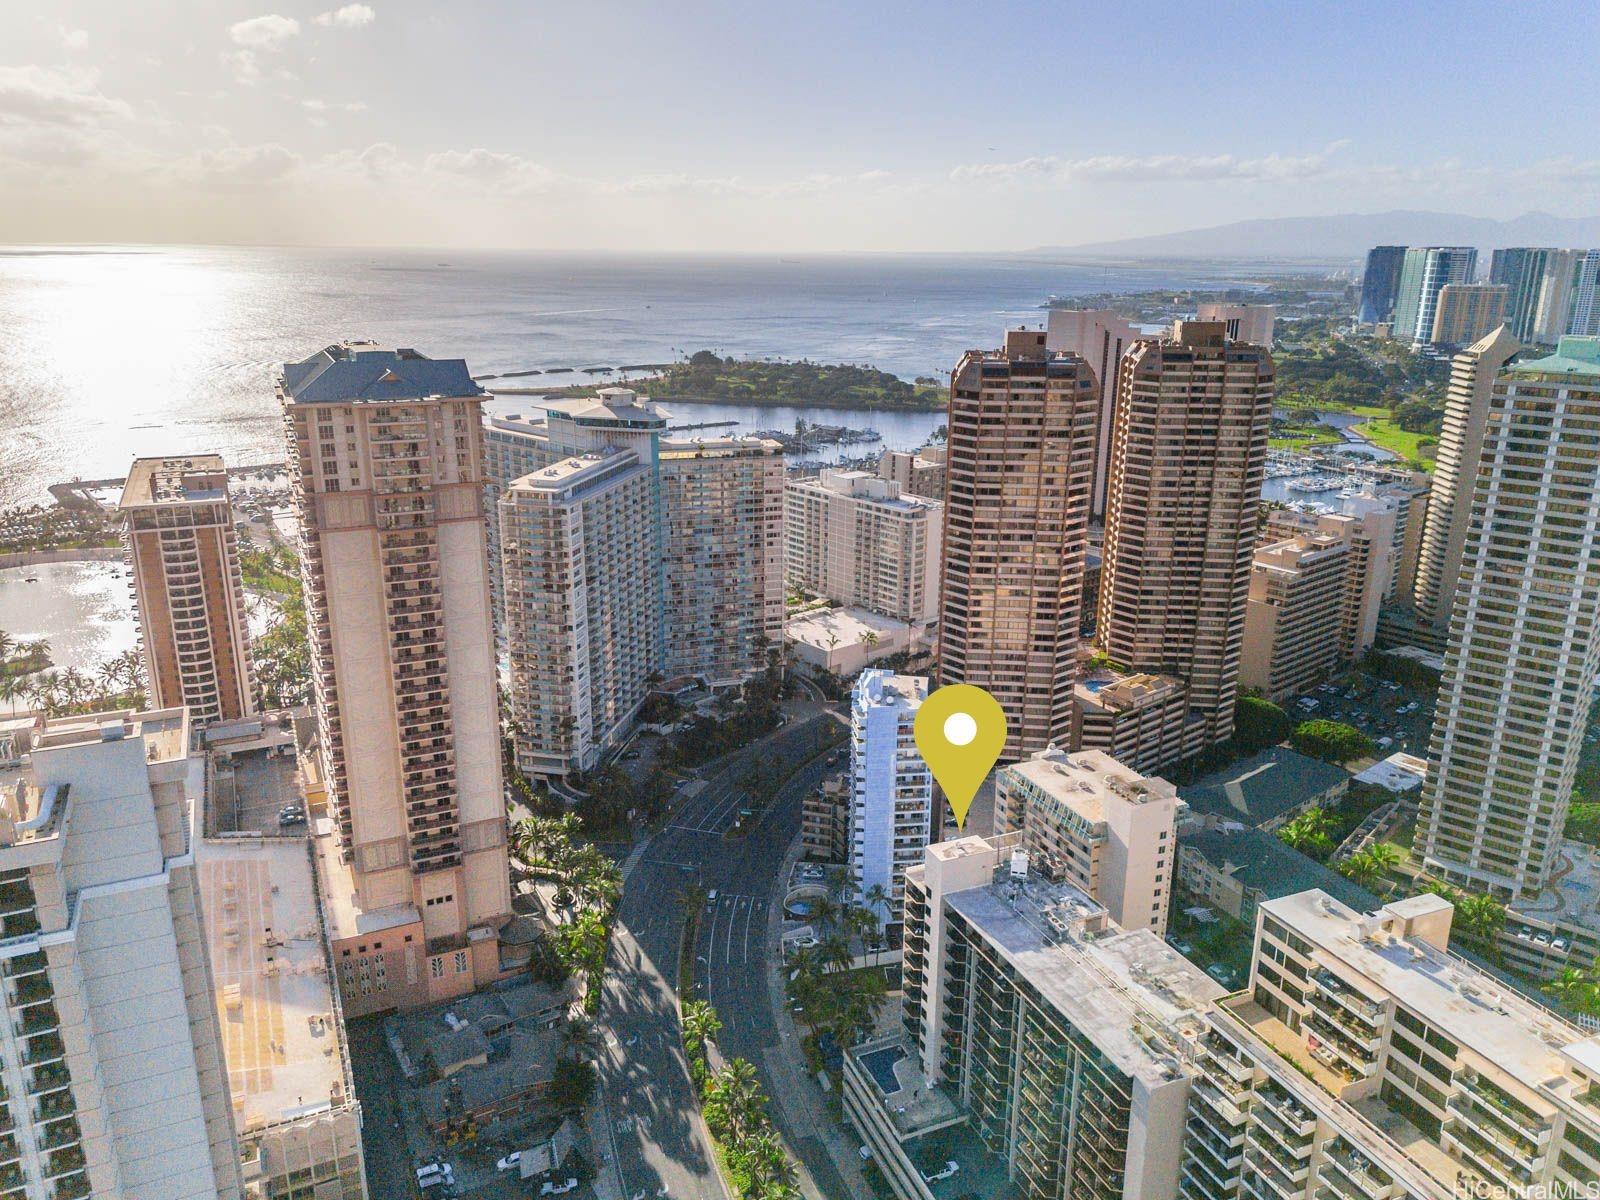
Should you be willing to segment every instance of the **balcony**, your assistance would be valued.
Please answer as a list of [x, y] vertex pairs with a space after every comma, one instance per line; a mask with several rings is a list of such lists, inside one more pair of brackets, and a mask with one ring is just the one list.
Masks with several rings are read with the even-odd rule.
[[41, 1098], [36, 1105], [35, 1112], [36, 1121], [41, 1122], [53, 1121], [72, 1116], [75, 1112], [75, 1102], [70, 1091], [51, 1093]]
[[1320, 992], [1370, 1025], [1377, 1026], [1381, 1024], [1384, 1012], [1383, 1004], [1365, 999], [1354, 992], [1330, 972], [1324, 969], [1312, 971], [1311, 979]]
[[80, 1170], [85, 1164], [85, 1158], [81, 1146], [76, 1144], [50, 1152], [44, 1171], [47, 1178], [52, 1178]]
[[64, 1058], [64, 1045], [58, 1035], [53, 1032], [31, 1039], [23, 1056], [23, 1061], [26, 1065], [35, 1066]]
[[20, 1018], [16, 1023], [20, 1036], [26, 1037], [57, 1030], [60, 1024], [59, 1015], [52, 1004], [42, 1004], [29, 1007], [23, 1010]]
[[20, 1158], [20, 1147], [15, 1137], [8, 1133], [0, 1137], [0, 1164], [14, 1162]]
[[[1385, 1200], [1390, 1193], [1392, 1184], [1388, 1177], [1377, 1171], [1365, 1157], [1336, 1140], [1327, 1146], [1327, 1162], [1331, 1162], [1343, 1176], [1356, 1186], [1360, 1194], [1373, 1200]], [[1327, 1174], [1325, 1165], [1323, 1175]]]
[[16, 979], [44, 972], [47, 968], [47, 961], [43, 951], [35, 951], [4, 960], [6, 977]]
[[28, 1090], [30, 1095], [39, 1096], [70, 1086], [71, 1080], [70, 1072], [62, 1063], [56, 1062], [33, 1068], [29, 1077]]
[[13, 990], [13, 1004], [20, 1007], [42, 1002], [53, 998], [53, 989], [44, 974], [36, 974], [19, 978]]
[[86, 1174], [80, 1169], [77, 1173], [65, 1176], [56, 1181], [51, 1191], [52, 1200], [78, 1200], [89, 1195], [90, 1187]]
[[0, 936], [6, 939], [29, 936], [38, 933], [41, 927], [35, 909], [29, 908], [5, 915], [0, 921]]
[[81, 1142], [81, 1132], [75, 1118], [62, 1121], [58, 1121], [48, 1126], [44, 1134], [39, 1140], [40, 1147], [47, 1150], [54, 1149]]

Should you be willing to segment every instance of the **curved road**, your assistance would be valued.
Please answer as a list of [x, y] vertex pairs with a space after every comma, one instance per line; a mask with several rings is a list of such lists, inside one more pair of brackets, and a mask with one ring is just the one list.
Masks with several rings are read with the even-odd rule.
[[[818, 755], [819, 737], [835, 717], [815, 704], [792, 707], [793, 722], [717, 767], [702, 791], [684, 804], [647, 844], [625, 885], [599, 1017], [605, 1043], [597, 1057], [612, 1125], [609, 1134], [626, 1200], [726, 1200], [688, 1075], [677, 1018], [676, 983], [685, 891], [696, 884], [717, 891], [718, 899], [701, 918], [699, 942], [705, 943], [714, 927], [720, 968], [738, 968], [734, 984], [713, 974], [711, 999], [727, 1027], [720, 1040], [723, 1049], [762, 1066], [761, 1048], [776, 1042], [766, 990], [766, 905], [778, 883], [776, 873], [799, 825], [799, 799], [820, 777], [825, 765]], [[776, 758], [793, 772], [749, 836], [734, 842], [722, 837], [746, 799], [741, 780], [751, 763]]]

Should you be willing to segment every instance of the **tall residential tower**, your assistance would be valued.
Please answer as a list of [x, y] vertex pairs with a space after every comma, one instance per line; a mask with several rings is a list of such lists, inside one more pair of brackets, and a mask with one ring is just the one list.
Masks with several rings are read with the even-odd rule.
[[497, 932], [511, 912], [484, 496], [481, 390], [461, 360], [432, 360], [412, 350], [355, 343], [330, 346], [301, 362], [284, 364], [278, 382], [300, 519], [301, 552], [322, 765], [347, 882], [337, 888], [371, 925], [421, 923], [424, 944], [410, 946], [407, 971], [425, 970], [435, 999], [468, 990], [499, 976]]
[[1554, 354], [1507, 367], [1493, 385], [1462, 557], [1416, 839], [1416, 852], [1428, 869], [1456, 883], [1508, 897], [1540, 891], [1549, 879], [1564, 826], [1600, 663], [1600, 457], [1600, 339], [1564, 337]]
[[133, 576], [150, 703], [157, 707], [186, 706], [196, 726], [255, 714], [258, 700], [249, 655], [249, 639], [238, 549], [223, 460], [215, 454], [136, 459], [130, 468], [118, 508], [124, 524], [123, 536]]
[[952, 374], [949, 414], [949, 470], [942, 563], [939, 668], [941, 683], [970, 683], [987, 689], [1003, 707], [1009, 727], [1002, 760], [1015, 760], [1052, 744], [1067, 745], [1071, 731], [1099, 398], [1098, 383], [1089, 365], [1077, 355], [1047, 351], [1043, 331], [1008, 331], [1004, 351], [968, 352]]
[[1228, 341], [1221, 323], [1178, 321], [1172, 336], [1140, 340], [1124, 359], [1119, 386], [1096, 639], [1111, 661], [1128, 670], [1174, 676], [1186, 685], [1191, 716], [1204, 725], [1204, 743], [1217, 743], [1231, 737], [1257, 517], [1275, 389], [1272, 356], [1262, 347]]

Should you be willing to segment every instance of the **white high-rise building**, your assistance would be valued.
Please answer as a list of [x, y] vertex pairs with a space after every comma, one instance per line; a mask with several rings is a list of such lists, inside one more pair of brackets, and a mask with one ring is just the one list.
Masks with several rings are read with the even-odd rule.
[[1226, 335], [1229, 341], [1238, 341], [1261, 346], [1269, 350], [1273, 348], [1276, 305], [1256, 304], [1240, 304], [1212, 301], [1197, 304], [1196, 320], [1206, 322], [1223, 322], [1226, 326]]
[[906, 869], [919, 863], [930, 840], [933, 820], [933, 778], [914, 741], [914, 721], [929, 688], [925, 677], [898, 675], [885, 670], [867, 669], [858, 676], [852, 696], [850, 767], [852, 792], [849, 825], [849, 865], [851, 878], [863, 899], [880, 887], [889, 898], [886, 912], [880, 908], [880, 919], [893, 920], [899, 916]]
[[1046, 348], [1051, 352], [1070, 352], [1089, 362], [1099, 386], [1099, 413], [1096, 440], [1091, 511], [1094, 517], [1103, 518], [1105, 513], [1120, 361], [1127, 350], [1140, 335], [1133, 325], [1119, 315], [1108, 310], [1071, 310], [1053, 309], [1049, 312], [1046, 333]]
[[543, 420], [493, 419], [485, 432], [489, 493], [501, 496], [498, 567], [502, 622], [511, 664], [518, 761], [523, 770], [555, 775], [592, 766], [598, 754], [625, 733], [651, 678], [733, 683], [765, 668], [783, 633], [783, 461], [778, 443], [760, 438], [679, 438], [667, 436], [668, 411], [626, 388], [606, 388], [595, 397], [552, 402]]
[[789, 585], [848, 606], [857, 606], [915, 625], [929, 625], [937, 618], [942, 503], [904, 493], [898, 483], [866, 472], [823, 469], [817, 478], [796, 478], [786, 481], [784, 493], [785, 577]]
[[1070, 754], [1052, 747], [996, 773], [995, 833], [1020, 832], [1032, 867], [1077, 887], [1106, 908], [1118, 927], [1165, 933], [1175, 868], [1177, 791], [1172, 783], [1157, 777], [1145, 777], [1097, 749]]
[[1600, 338], [1564, 337], [1550, 356], [1516, 363], [1501, 372], [1490, 394], [1454, 604], [1415, 846], [1427, 869], [1459, 884], [1509, 897], [1540, 891], [1548, 882], [1563, 829], [1600, 663], [1600, 461], [1595, 448], [1600, 431]]
[[243, 1194], [240, 1160], [201, 910], [194, 851], [195, 803], [204, 773], [189, 751], [191, 730], [185, 709], [114, 713], [40, 720], [26, 735], [20, 768], [0, 769], [0, 970], [6, 1019], [0, 1021], [0, 1193], [9, 1197], [165, 1200], [231, 1200]]

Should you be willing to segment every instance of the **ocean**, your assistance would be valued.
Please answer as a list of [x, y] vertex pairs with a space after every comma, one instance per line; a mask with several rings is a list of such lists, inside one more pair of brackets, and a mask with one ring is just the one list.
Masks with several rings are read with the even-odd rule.
[[[706, 348], [726, 354], [869, 364], [909, 378], [946, 375], [966, 348], [996, 345], [1005, 326], [1041, 318], [1049, 297], [1231, 284], [1261, 278], [1261, 266], [1099, 265], [1021, 256], [686, 257], [189, 247], [0, 248], [0, 507], [44, 501], [51, 482], [121, 476], [135, 455], [213, 451], [238, 465], [282, 460], [282, 429], [271, 382], [275, 365], [343, 339], [368, 338], [442, 357], [464, 357], [475, 374], [570, 367], [573, 373], [506, 381], [519, 386], [587, 380], [582, 368], [662, 362]], [[807, 418], [881, 429], [886, 447], [914, 447], [938, 422], [937, 416], [823, 410]], [[740, 429], [794, 427], [794, 410], [717, 411], [725, 406], [698, 406], [677, 413], [681, 421], [738, 419]], [[497, 411], [528, 411], [530, 398], [509, 396], [491, 405]]]

